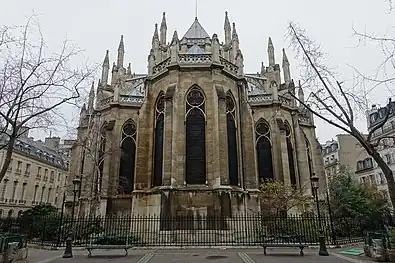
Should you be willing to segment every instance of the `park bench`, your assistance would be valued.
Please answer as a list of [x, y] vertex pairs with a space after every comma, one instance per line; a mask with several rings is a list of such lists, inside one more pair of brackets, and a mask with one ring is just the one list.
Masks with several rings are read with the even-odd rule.
[[283, 235], [269, 236], [263, 235], [262, 238], [262, 242], [261, 244], [264, 249], [264, 255], [266, 255], [266, 248], [272, 248], [276, 247], [278, 248], [282, 247], [291, 248], [299, 248], [300, 250], [300, 255], [303, 256], [304, 254], [303, 250], [306, 245], [304, 244], [303, 240], [303, 236], [299, 235]]
[[99, 249], [113, 250], [116, 249], [124, 249], [125, 251], [125, 256], [129, 255], [128, 254], [128, 249], [130, 249], [134, 247], [131, 245], [125, 244], [127, 245], [94, 245], [91, 244], [85, 248], [88, 250], [88, 257], [91, 257], [92, 255], [92, 250]]

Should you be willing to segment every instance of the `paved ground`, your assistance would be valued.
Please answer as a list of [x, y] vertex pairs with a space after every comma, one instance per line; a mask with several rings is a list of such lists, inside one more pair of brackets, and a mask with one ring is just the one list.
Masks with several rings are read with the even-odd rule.
[[288, 263], [290, 260], [293, 263], [311, 263], [315, 262], [330, 263], [334, 262], [341, 263], [345, 263], [350, 262], [355, 263], [374, 262], [363, 256], [347, 256], [337, 253], [342, 250], [330, 250], [330, 257], [317, 256], [317, 249], [306, 249], [303, 257], [299, 256], [299, 250], [295, 249], [268, 249], [267, 256], [264, 256], [263, 251], [258, 249], [193, 249], [139, 250], [130, 250], [128, 256], [124, 258], [122, 250], [108, 251], [93, 251], [93, 258], [88, 258], [86, 250], [74, 250], [74, 257], [70, 259], [62, 259], [63, 251], [52, 251], [35, 249], [29, 248], [29, 259], [23, 263], [95, 263], [155, 263], [176, 262], [181, 263], [186, 262], [195, 263], [214, 262], [223, 263], [227, 262], [232, 263], [253, 263], [257, 262], [274, 263]]

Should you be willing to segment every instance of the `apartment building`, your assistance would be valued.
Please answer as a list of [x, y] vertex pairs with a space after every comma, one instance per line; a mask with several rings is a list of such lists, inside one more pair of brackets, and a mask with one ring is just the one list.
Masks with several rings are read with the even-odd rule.
[[[384, 137], [389, 137], [382, 139], [378, 147], [377, 146], [378, 151], [393, 171], [395, 171], [395, 140], [391, 137], [395, 137], [395, 116], [394, 111], [391, 111], [388, 119], [384, 125], [373, 133], [372, 137], [372, 141], [377, 141], [377, 139]], [[368, 184], [374, 184], [381, 190], [385, 191], [388, 197], [388, 189], [385, 177], [381, 169], [373, 159], [369, 155], [365, 153], [365, 155], [361, 155], [356, 164], [357, 169], [356, 173], [361, 183]], [[368, 132], [375, 126], [383, 122], [387, 112], [386, 107], [380, 107], [373, 105], [371, 109], [366, 113]], [[395, 102], [391, 105], [395, 108]]]
[[352, 136], [348, 134], [337, 134], [336, 138], [321, 145], [324, 164], [325, 174], [328, 183], [336, 174], [338, 174], [341, 166], [347, 168], [352, 175], [356, 170], [356, 163], [359, 158], [365, 151], [359, 144], [357, 140]]
[[[18, 138], [15, 144], [11, 162], [5, 176], [0, 184], [0, 216], [18, 216], [24, 211], [38, 204], [45, 203], [49, 203], [61, 209], [63, 201], [63, 194], [65, 190], [65, 184], [67, 181], [67, 173], [68, 161], [64, 154], [59, 153], [59, 148], [53, 148], [53, 143], [60, 145], [60, 138], [47, 138], [45, 142], [35, 140], [28, 137], [27, 131], [23, 137]], [[0, 168], [3, 163], [5, 158], [5, 149], [0, 150]], [[0, 144], [6, 143], [6, 137], [0, 138]]]

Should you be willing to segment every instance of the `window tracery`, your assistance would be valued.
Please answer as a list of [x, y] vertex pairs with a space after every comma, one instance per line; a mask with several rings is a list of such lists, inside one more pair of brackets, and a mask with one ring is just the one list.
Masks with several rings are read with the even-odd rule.
[[206, 124], [205, 105], [205, 98], [202, 91], [195, 85], [188, 93], [186, 99], [186, 112], [185, 116], [186, 134], [186, 176], [185, 180], [186, 184], [206, 184], [206, 152], [205, 145], [206, 135], [205, 128]]
[[257, 155], [258, 173], [259, 180], [262, 181], [268, 179], [274, 179], [272, 157], [272, 145], [270, 135], [270, 127], [268, 123], [264, 119], [260, 119], [256, 125], [255, 129], [256, 139], [256, 151]]

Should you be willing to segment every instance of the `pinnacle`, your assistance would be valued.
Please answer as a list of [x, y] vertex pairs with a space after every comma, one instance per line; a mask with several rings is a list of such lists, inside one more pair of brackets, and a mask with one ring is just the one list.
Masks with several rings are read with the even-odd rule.
[[225, 12], [225, 16], [224, 29], [226, 29], [230, 28], [230, 24], [228, 16], [228, 12], [226, 10]]
[[236, 26], [234, 22], [233, 23], [233, 28], [232, 37], [233, 39], [237, 39], [238, 41], [238, 35], [236, 31]]
[[282, 49], [283, 53], [283, 65], [286, 64], [290, 65], [289, 64], [289, 62], [284, 48]]
[[121, 37], [119, 45], [118, 50], [121, 50], [122, 49], [123, 51], [124, 47], [124, 43], [123, 36], [122, 34]]
[[166, 13], [164, 11], [163, 14], [161, 25], [161, 29], [167, 29], [166, 17]]
[[106, 50], [106, 53], [105, 58], [103, 64], [103, 66], [105, 66], [109, 67], [109, 50]]
[[178, 41], [178, 34], [176, 29], [173, 34], [172, 41]]
[[268, 49], [274, 49], [274, 47], [271, 37], [269, 37], [268, 42]]

